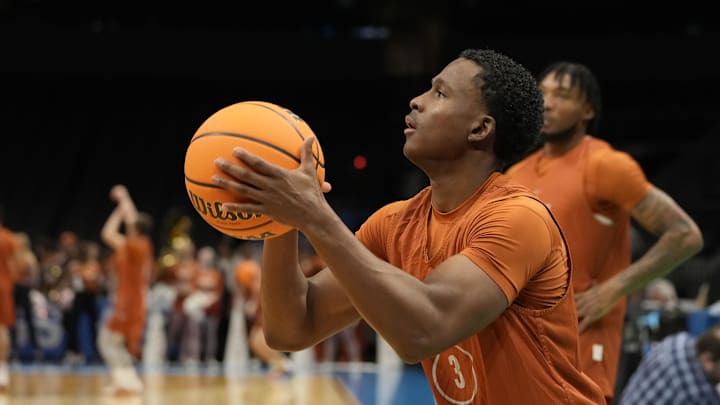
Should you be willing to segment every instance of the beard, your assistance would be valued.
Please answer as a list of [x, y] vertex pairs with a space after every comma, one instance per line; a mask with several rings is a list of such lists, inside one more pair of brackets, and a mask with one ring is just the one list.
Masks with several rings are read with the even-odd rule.
[[572, 126], [564, 130], [553, 132], [546, 132], [544, 131], [540, 133], [544, 141], [551, 142], [560, 142], [565, 141], [569, 139], [573, 136], [576, 131], [576, 127]]

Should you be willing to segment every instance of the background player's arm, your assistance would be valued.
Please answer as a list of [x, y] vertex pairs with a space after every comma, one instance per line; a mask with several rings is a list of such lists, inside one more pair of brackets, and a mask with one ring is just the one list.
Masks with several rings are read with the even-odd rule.
[[631, 215], [645, 230], [658, 237], [656, 243], [641, 257], [624, 270], [605, 282], [575, 296], [580, 320], [579, 329], [582, 333], [594, 322], [607, 314], [619, 299], [644, 287], [651, 281], [668, 273], [702, 249], [703, 239], [700, 231], [696, 224], [674, 200], [660, 189], [654, 187], [631, 211]]
[[106, 244], [115, 250], [117, 250], [125, 243], [125, 236], [120, 231], [120, 227], [122, 223], [123, 215], [122, 207], [116, 206], [106, 221], [101, 232], [101, 238]]
[[111, 189], [110, 198], [118, 203], [107, 219], [101, 231], [101, 237], [104, 242], [115, 250], [118, 250], [125, 242], [125, 236], [120, 231], [121, 225], [127, 216], [125, 212], [129, 204], [123, 202], [123, 195], [128, 192], [123, 188], [119, 188], [116, 186]]
[[134, 225], [138, 218], [138, 211], [127, 189], [124, 185], [115, 185], [111, 191], [111, 197], [116, 201], [123, 211], [123, 221], [127, 229]]
[[581, 332], [610, 311], [619, 299], [643, 287], [652, 280], [668, 273], [681, 263], [701, 250], [703, 245], [702, 235], [696, 224], [671, 197], [648, 182], [640, 166], [634, 159], [624, 152], [613, 151], [609, 153], [595, 153], [588, 163], [586, 175], [586, 186], [597, 201], [608, 201], [629, 212], [641, 227], [658, 238], [655, 244], [639, 259], [612, 278], [587, 290], [576, 294], [578, 315], [581, 320], [579, 327]]
[[621, 295], [627, 295], [643, 287], [652, 280], [668, 273], [680, 264], [700, 251], [703, 246], [703, 240], [701, 232], [696, 224], [688, 215], [669, 195], [656, 187], [632, 209], [632, 216], [644, 229], [659, 238], [655, 244], [640, 258], [627, 269], [616, 276], [619, 291]]

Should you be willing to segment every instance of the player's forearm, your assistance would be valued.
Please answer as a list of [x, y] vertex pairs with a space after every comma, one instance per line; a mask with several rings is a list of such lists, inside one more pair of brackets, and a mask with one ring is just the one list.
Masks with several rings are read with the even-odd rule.
[[618, 274], [611, 281], [617, 285], [618, 297], [630, 294], [642, 288], [654, 279], [665, 275], [701, 250], [703, 246], [702, 236], [695, 223], [690, 220], [686, 220], [678, 222], [669, 228], [645, 254], [631, 265], [628, 269]]
[[405, 361], [416, 362], [442, 348], [433, 348], [433, 336], [437, 334], [432, 330], [434, 315], [437, 313], [426, 287], [421, 281], [385, 261], [378, 258], [362, 244], [334, 213], [313, 227], [304, 231], [317, 251], [331, 270], [358, 312], [397, 352]]
[[298, 236], [297, 231], [292, 231], [287, 234], [265, 240], [263, 248], [261, 291], [265, 332], [269, 343], [294, 346], [301, 343], [292, 340], [304, 340], [302, 336], [306, 327], [308, 310], [307, 305], [307, 297], [308, 283], [298, 263]]
[[119, 234], [119, 229], [122, 222], [123, 214], [122, 210], [120, 206], [116, 206], [104, 224], [101, 233], [101, 237], [104, 242], [111, 244], [110, 242], [115, 236]]

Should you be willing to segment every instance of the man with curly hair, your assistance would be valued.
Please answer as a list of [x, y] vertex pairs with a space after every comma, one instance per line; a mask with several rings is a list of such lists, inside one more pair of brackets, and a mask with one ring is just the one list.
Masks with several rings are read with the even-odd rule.
[[307, 279], [298, 263], [298, 234], [296, 230], [264, 241], [261, 291], [267, 342], [278, 350], [297, 350], [311, 346], [362, 318], [408, 363], [421, 362], [437, 404], [605, 404], [599, 388], [578, 367], [578, 327], [568, 254], [562, 233], [547, 208], [525, 188], [511, 183], [500, 170], [529, 150], [537, 142], [542, 124], [542, 97], [531, 74], [521, 65], [496, 51], [467, 49], [432, 79], [430, 89], [410, 101], [410, 112], [406, 117], [404, 155], [427, 174], [431, 184], [409, 199], [390, 203], [373, 214], [355, 234], [347, 228], [322, 196], [331, 186], [318, 181], [311, 151], [313, 136], [305, 140], [299, 169], [286, 171], [240, 149], [234, 155], [253, 170], [219, 158], [216, 164], [226, 175], [213, 178], [217, 185], [250, 198], [252, 203], [225, 202], [225, 209], [266, 214], [303, 232], [328, 267]]

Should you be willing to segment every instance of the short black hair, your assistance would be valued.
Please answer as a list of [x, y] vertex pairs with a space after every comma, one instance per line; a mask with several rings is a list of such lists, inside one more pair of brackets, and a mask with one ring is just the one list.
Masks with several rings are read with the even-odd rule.
[[720, 359], [720, 326], [716, 325], [700, 334], [697, 339], [695, 345], [697, 355], [706, 352], [711, 354], [713, 361], [716, 361]]
[[5, 209], [3, 204], [1, 202], [0, 205], [0, 225], [4, 224], [5, 216]]
[[535, 78], [525, 67], [507, 56], [492, 50], [482, 49], [466, 49], [460, 53], [460, 57], [473, 61], [482, 68], [481, 72], [474, 78], [489, 114], [493, 116], [496, 122], [496, 134], [494, 142], [494, 152], [504, 167], [514, 163], [539, 144], [543, 121], [543, 99]]
[[558, 79], [567, 75], [570, 79], [570, 84], [572, 88], [577, 87], [580, 93], [592, 107], [594, 112], [594, 118], [588, 122], [587, 130], [588, 134], [597, 136], [599, 131], [599, 122], [602, 104], [602, 98], [599, 83], [595, 74], [585, 65], [577, 62], [560, 61], [551, 64], [544, 69], [537, 78], [541, 81], [552, 73]]

